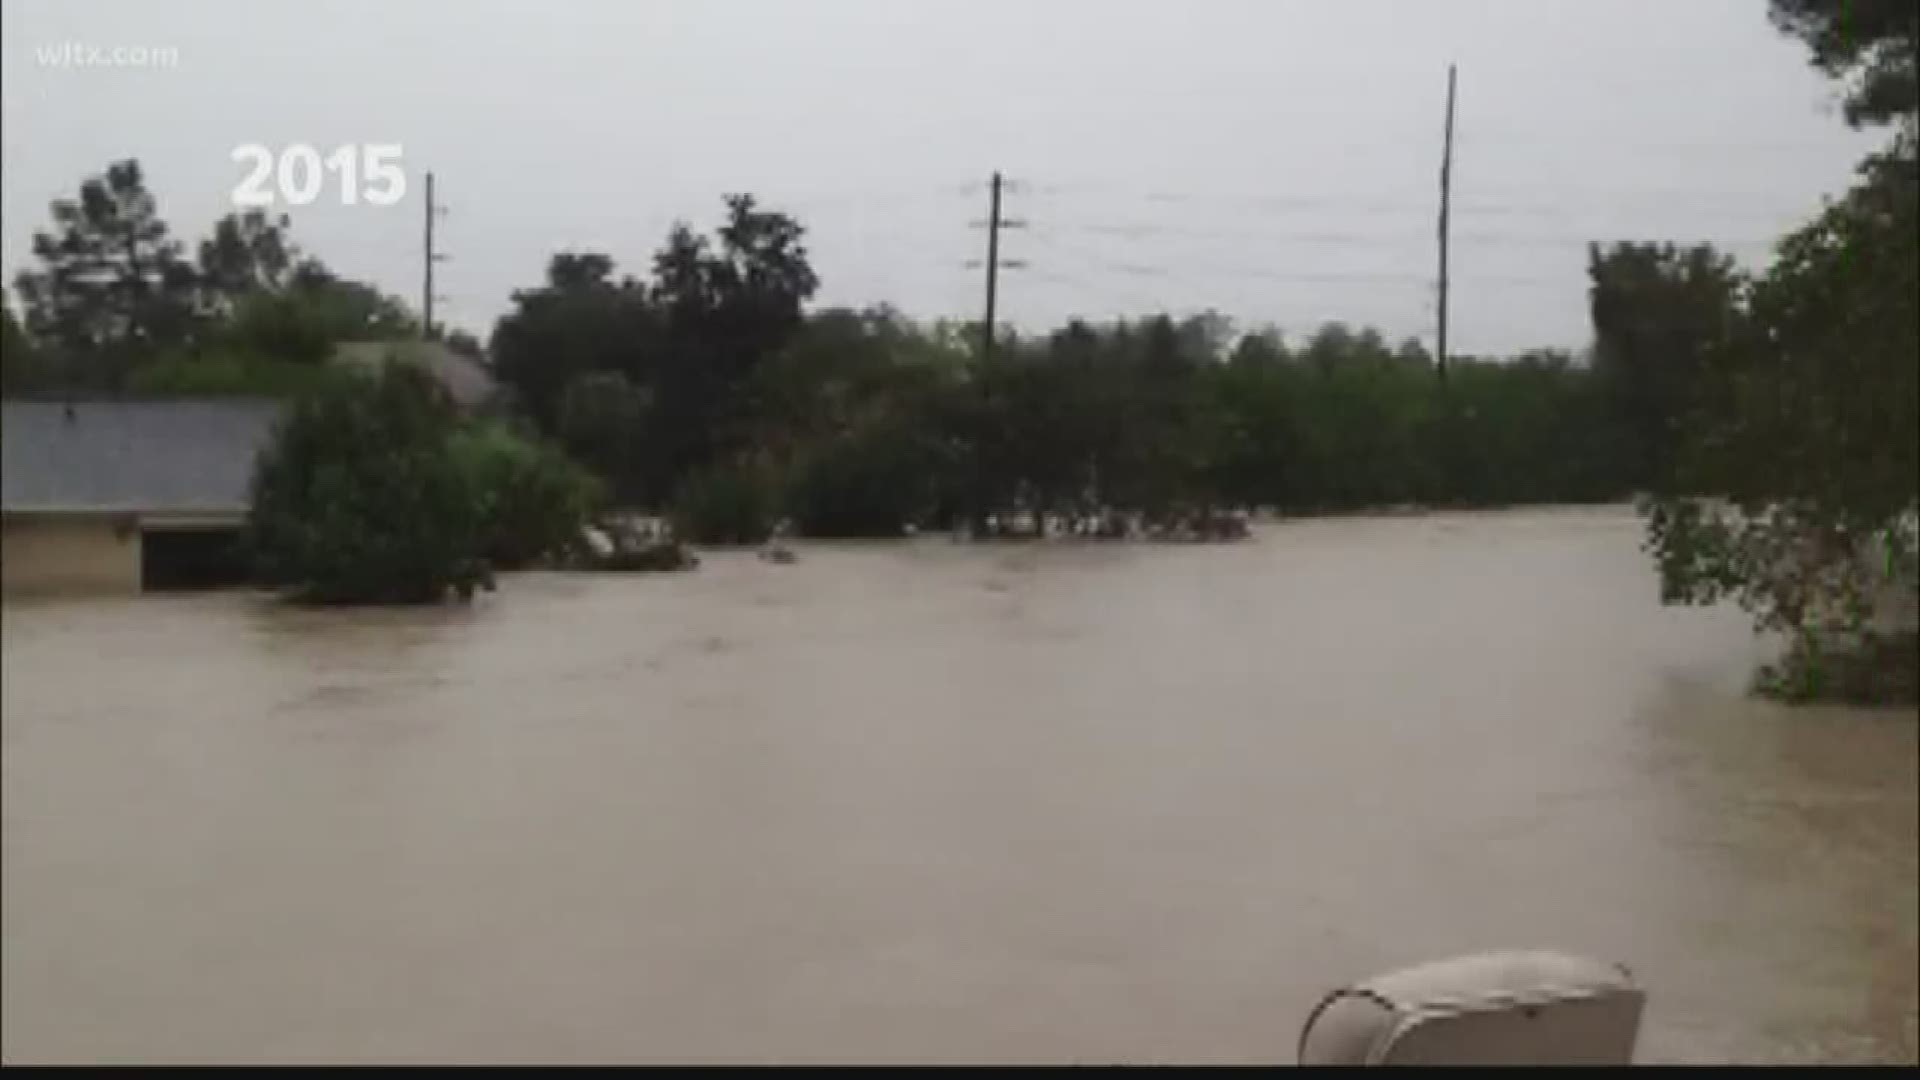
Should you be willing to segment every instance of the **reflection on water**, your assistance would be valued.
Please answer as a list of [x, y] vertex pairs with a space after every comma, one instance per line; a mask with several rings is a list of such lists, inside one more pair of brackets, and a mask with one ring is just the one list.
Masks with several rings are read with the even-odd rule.
[[1321, 991], [1391, 967], [1488, 946], [1549, 946], [1626, 961], [1651, 991], [1642, 1059], [1914, 1060], [1916, 1055], [1916, 722], [1912, 712], [1784, 711], [1740, 694], [1757, 649], [1737, 612], [1661, 610], [1629, 511], [1613, 509], [1292, 523], [1231, 546], [811, 546], [793, 568], [722, 552], [691, 575], [516, 577], [472, 609], [295, 612], [237, 596], [7, 605], [4, 614], [4, 1054], [9, 1061], [1291, 1061], [1298, 1024]]

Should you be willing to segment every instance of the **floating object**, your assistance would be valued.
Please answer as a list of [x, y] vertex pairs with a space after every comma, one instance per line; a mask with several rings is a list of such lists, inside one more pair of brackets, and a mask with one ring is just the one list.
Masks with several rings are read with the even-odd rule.
[[1300, 1035], [1299, 1065], [1626, 1065], [1632, 1062], [1645, 996], [1624, 967], [1570, 955], [1541, 951], [1513, 951], [1471, 955], [1397, 971], [1326, 995], [1310, 1014]]
[[614, 540], [602, 529], [591, 526], [582, 528], [581, 539], [594, 557], [603, 559], [613, 554], [615, 550]]

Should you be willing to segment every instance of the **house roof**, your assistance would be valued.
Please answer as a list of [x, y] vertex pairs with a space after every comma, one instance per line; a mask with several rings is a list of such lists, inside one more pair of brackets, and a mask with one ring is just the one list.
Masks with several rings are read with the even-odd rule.
[[467, 409], [478, 406], [491, 395], [495, 387], [494, 380], [483, 364], [452, 350], [439, 341], [404, 340], [345, 342], [338, 345], [333, 355], [335, 362], [373, 369], [391, 357], [424, 368], [444, 387], [457, 405]]
[[0, 405], [0, 507], [9, 512], [245, 511], [249, 503], [249, 488], [255, 459], [271, 438], [282, 404], [262, 398], [147, 400], [8, 400]]

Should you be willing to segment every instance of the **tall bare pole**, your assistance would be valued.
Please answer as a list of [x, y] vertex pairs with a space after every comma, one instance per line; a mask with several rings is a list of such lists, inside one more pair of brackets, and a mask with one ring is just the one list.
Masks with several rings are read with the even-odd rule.
[[996, 170], [992, 175], [990, 185], [990, 204], [987, 222], [988, 248], [986, 260], [985, 311], [982, 333], [982, 360], [990, 359], [994, 348], [997, 291], [997, 276], [1000, 264], [998, 250], [1001, 216], [1002, 175]]
[[432, 172], [426, 172], [425, 178], [424, 243], [424, 276], [422, 294], [422, 329], [424, 338], [432, 339], [434, 288], [433, 281], [434, 261], [434, 232], [435, 218], [434, 179]]
[[1440, 172], [1440, 204], [1438, 222], [1437, 344], [1437, 371], [1441, 380], [1445, 380], [1448, 355], [1449, 274], [1449, 234], [1451, 179], [1456, 78], [1454, 65], [1450, 64], [1448, 70], [1443, 157]]

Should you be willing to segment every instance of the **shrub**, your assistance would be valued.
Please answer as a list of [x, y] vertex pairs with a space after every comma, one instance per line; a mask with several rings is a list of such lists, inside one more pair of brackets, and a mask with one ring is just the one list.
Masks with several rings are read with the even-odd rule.
[[897, 425], [885, 425], [830, 440], [807, 455], [796, 470], [786, 503], [798, 529], [806, 535], [822, 537], [898, 537], [907, 526], [925, 517], [932, 502], [932, 458], [920, 439]]
[[356, 375], [333, 382], [294, 405], [256, 467], [247, 542], [266, 580], [291, 588], [301, 599], [322, 603], [436, 603], [451, 589], [465, 595], [489, 578], [481, 552], [481, 515], [472, 482], [448, 448], [457, 419], [444, 391], [425, 374], [394, 364], [375, 376]]
[[247, 396], [292, 397], [314, 392], [339, 379], [343, 372], [321, 365], [282, 360], [238, 352], [217, 351], [199, 355], [168, 355], [132, 369], [128, 374], [127, 391], [137, 395]]
[[576, 544], [600, 498], [599, 486], [592, 476], [555, 448], [520, 436], [500, 422], [475, 422], [452, 435], [451, 451], [471, 486], [478, 503], [482, 553], [493, 565], [502, 569], [518, 569]]
[[677, 536], [698, 544], [746, 544], [762, 541], [771, 534], [776, 519], [778, 502], [775, 484], [768, 468], [752, 463], [742, 462], [711, 466], [688, 477], [676, 492], [670, 516]]

